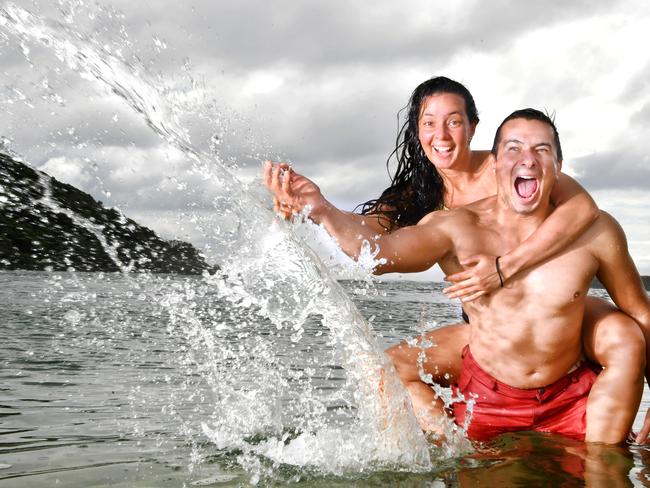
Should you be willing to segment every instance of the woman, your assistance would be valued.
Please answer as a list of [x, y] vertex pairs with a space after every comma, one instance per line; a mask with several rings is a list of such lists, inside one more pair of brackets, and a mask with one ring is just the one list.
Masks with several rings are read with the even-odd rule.
[[[372, 241], [374, 235], [387, 233], [404, 226], [414, 225], [429, 212], [457, 207], [494, 195], [496, 191], [496, 182], [491, 168], [489, 151], [471, 151], [470, 144], [479, 120], [474, 100], [463, 84], [438, 76], [416, 87], [409, 101], [407, 119], [399, 134], [395, 152], [398, 165], [390, 187], [378, 198], [362, 205], [361, 215], [340, 211], [325, 199], [316, 185], [284, 164], [265, 163], [265, 184], [274, 193], [276, 210], [286, 218], [310, 205], [310, 219], [323, 225], [330, 234], [336, 237], [344, 251], [352, 253], [360, 238]], [[603, 300], [589, 297], [583, 324], [583, 342], [586, 356], [604, 367], [591, 391], [587, 407], [587, 441], [611, 443], [620, 443], [627, 437], [641, 395], [643, 367], [645, 363], [645, 340], [636, 322]], [[510, 277], [552, 256], [577, 238], [598, 217], [598, 209], [585, 191], [567, 175], [561, 175], [551, 198], [556, 208], [552, 214], [528, 240], [500, 258], [497, 271], [494, 256], [474, 256], [461, 263], [467, 267], [466, 271], [446, 278], [456, 283], [444, 290], [450, 298], [460, 298], [464, 301], [473, 300], [507, 283]], [[427, 349], [423, 367], [436, 383], [447, 385], [454, 383], [460, 372], [462, 347], [468, 343], [469, 328], [466, 323], [430, 331], [421, 338], [438, 346]], [[421, 381], [417, 359], [422, 347], [402, 343], [387, 351], [406, 387], [415, 399], [427, 386]], [[415, 412], [436, 413], [442, 408], [439, 401], [437, 405], [414, 404]], [[645, 440], [650, 426], [645, 424], [636, 441]]]

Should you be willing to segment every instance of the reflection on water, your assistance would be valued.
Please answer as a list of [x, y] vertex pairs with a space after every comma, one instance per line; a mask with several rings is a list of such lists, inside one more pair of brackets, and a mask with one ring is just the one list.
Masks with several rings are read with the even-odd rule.
[[465, 467], [458, 470], [457, 479], [459, 486], [560, 486], [564, 487], [577, 486], [632, 486], [630, 475], [634, 464], [633, 453], [628, 448], [600, 445], [589, 445], [559, 436], [523, 433], [516, 435], [503, 435], [487, 448], [478, 451], [473, 457], [492, 464], [478, 468]]

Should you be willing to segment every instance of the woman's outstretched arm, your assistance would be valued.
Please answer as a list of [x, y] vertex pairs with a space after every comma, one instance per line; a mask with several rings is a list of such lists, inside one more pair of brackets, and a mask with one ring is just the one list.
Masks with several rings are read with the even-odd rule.
[[264, 183], [274, 197], [274, 206], [276, 211], [286, 219], [290, 219], [293, 215], [308, 211], [307, 217], [316, 223], [324, 226], [327, 232], [337, 240], [344, 251], [352, 247], [358, 248], [360, 241], [366, 240], [371, 242], [378, 236], [388, 233], [388, 222], [378, 214], [360, 215], [340, 210], [328, 201], [322, 194], [319, 187], [311, 180], [296, 172], [286, 163], [275, 164], [268, 161], [264, 163]]
[[[265, 167], [265, 183], [279, 201], [280, 207], [300, 212], [310, 205], [309, 218], [318, 223], [324, 225], [329, 234], [336, 238], [342, 250], [356, 260], [362, 252], [362, 241], [370, 242], [372, 250], [376, 252], [377, 264], [374, 274], [381, 274], [389, 272], [415, 272], [427, 270], [446, 254], [453, 247], [448, 234], [450, 223], [447, 217], [451, 212], [433, 212], [424, 217], [417, 225], [403, 227], [389, 233], [380, 223], [377, 216], [366, 216], [353, 218], [350, 214], [340, 211], [326, 201], [314, 183], [285, 166], [268, 167], [268, 163]], [[377, 230], [378, 224], [382, 230]]]

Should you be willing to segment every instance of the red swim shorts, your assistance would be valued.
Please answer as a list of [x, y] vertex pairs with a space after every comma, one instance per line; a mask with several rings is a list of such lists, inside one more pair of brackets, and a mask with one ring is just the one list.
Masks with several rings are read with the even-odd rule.
[[[495, 379], [481, 368], [470, 352], [468, 345], [463, 350], [463, 367], [457, 386], [453, 387], [454, 397], [461, 393], [466, 400], [453, 403], [453, 411], [456, 423], [461, 426], [465, 425], [468, 416], [467, 434], [470, 439], [485, 440], [505, 432], [524, 431], [552, 432], [583, 440], [586, 432], [586, 404], [588, 394], [597, 376], [595, 369], [587, 363], [583, 363], [577, 368], [555, 382], [543, 388], [523, 389], [512, 387]], [[470, 414], [467, 402], [471, 403], [471, 399], [475, 400]]]

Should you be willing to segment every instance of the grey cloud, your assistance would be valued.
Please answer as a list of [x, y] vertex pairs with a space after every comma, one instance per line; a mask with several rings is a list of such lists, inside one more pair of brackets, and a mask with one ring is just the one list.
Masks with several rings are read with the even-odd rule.
[[[392, 65], [396, 71], [409, 60], [424, 64], [431, 59], [431, 74], [435, 74], [435, 68], [464, 48], [494, 49], [525, 30], [571, 19], [574, 15], [585, 15], [585, 2], [574, 2], [568, 5], [558, 0], [545, 3], [543, 7], [534, 4], [524, 6], [506, 1], [491, 3], [489, 8], [458, 8], [451, 14], [435, 18], [436, 9], [426, 2], [414, 6], [430, 17], [432, 24], [417, 22], [419, 15], [392, 2], [376, 3], [371, 7], [341, 2], [313, 2], [308, 4], [289, 1], [269, 3], [252, 0], [201, 2], [190, 8], [178, 2], [115, 2], [116, 8], [125, 11], [122, 18], [110, 8], [97, 9], [95, 5], [80, 7], [75, 19], [75, 28], [108, 39], [126, 52], [131, 50], [155, 70], [178, 70], [181, 59], [187, 57], [219, 78], [215, 73], [222, 69], [240, 72], [286, 63], [301, 66], [316, 98], [321, 83], [339, 66], [369, 67], [374, 64]], [[277, 114], [289, 112], [284, 124], [272, 119], [276, 141], [283, 147], [291, 149], [296, 158], [308, 160], [312, 151], [329, 154], [334, 158], [359, 155], [370, 145], [394, 136], [381, 127], [392, 127], [395, 108], [403, 105], [412, 87], [408, 87], [399, 97], [394, 94], [381, 102], [393, 101], [390, 110], [376, 111], [377, 117], [364, 132], [356, 126], [374, 102], [385, 94], [380, 86], [366, 87], [366, 92], [375, 95], [366, 99], [338, 102], [334, 99], [316, 101], [301, 93], [300, 110], [291, 108], [295, 102], [290, 93], [281, 93], [275, 104]], [[59, 19], [61, 9], [35, 2], [41, 12]], [[168, 48], [160, 53], [151, 47], [154, 35], [166, 40]], [[151, 144], [144, 133], [136, 135], [129, 134], [137, 145]], [[119, 35], [122, 21], [128, 26], [126, 39]], [[108, 133], [105, 142], [116, 144], [121, 140]], [[351, 93], [362, 91], [364, 87], [351, 87]], [[339, 130], [344, 123], [353, 127], [349, 130]], [[84, 7], [96, 15], [82, 15]], [[389, 77], [376, 82], [390, 84]], [[599, 7], [590, 6], [590, 16]]]
[[650, 62], [648, 62], [633, 76], [629, 79], [623, 88], [620, 98], [621, 102], [632, 102], [637, 100], [641, 97], [646, 97], [650, 87]]
[[[206, 100], [183, 106], [183, 125], [189, 128], [195, 146], [208, 153], [212, 133], [221, 133], [220, 157], [253, 167], [257, 158], [276, 155], [292, 159], [298, 169], [317, 180], [328, 197], [347, 208], [376, 195], [386, 186], [385, 160], [392, 149], [396, 131], [396, 111], [403, 106], [415, 85], [464, 53], [507, 53], [518, 38], [535, 30], [590, 17], [618, 8], [616, 3], [554, 0], [543, 2], [492, 1], [433, 4], [428, 1], [410, 3], [410, 8], [394, 2], [313, 2], [241, 0], [198, 1], [192, 6], [176, 0], [118, 1], [114, 10], [88, 2], [24, 2], [35, 13], [81, 32], [134, 67], [179, 88], [204, 87]], [[55, 156], [96, 158], [101, 168], [91, 173], [92, 193], [110, 189], [113, 201], [145, 216], [147, 209], [183, 209], [194, 203], [207, 208], [214, 190], [206, 183], [172, 169], [160, 161], [159, 138], [121, 102], [113, 104], [101, 89], [64, 67], [57, 78], [53, 70], [59, 64], [47, 49], [33, 47], [34, 70], [30, 69], [12, 35], [0, 48], [5, 75], [12, 85], [26, 87], [45, 75], [53, 81], [53, 90], [68, 100], [64, 109], [43, 100], [32, 110], [13, 107], [15, 114], [0, 123], [0, 134], [6, 133], [9, 122], [19, 151], [38, 165]], [[636, 156], [613, 161], [614, 152], [592, 155], [574, 163], [588, 186], [601, 189], [613, 183], [622, 188], [650, 179]], [[583, 73], [545, 73], [541, 87], [536, 72], [512, 75], [512, 82], [529, 88], [524, 99], [538, 100], [561, 113], [562, 105], [584, 93]], [[269, 93], [241, 101], [242, 85], [253, 71], [291, 71], [286, 84]], [[112, 177], [117, 168], [132, 166], [135, 157], [151, 162], [146, 180]], [[650, 65], [645, 66], [627, 86], [629, 96], [647, 92]], [[94, 142], [85, 152], [71, 149], [73, 141], [62, 130], [74, 126], [77, 138]], [[60, 5], [79, 6], [73, 24], [65, 24]], [[123, 146], [124, 151], [99, 156], [95, 142], [111, 147]], [[647, 105], [630, 118], [641, 127], [648, 122]], [[402, 73], [423, 74], [410, 86]], [[327, 88], [332, 80], [344, 80], [337, 92]], [[117, 124], [111, 121], [114, 104], [119, 117]], [[105, 100], [89, 103], [89, 95]], [[174, 188], [187, 183], [189, 191]], [[54, 106], [57, 116], [47, 114]], [[40, 95], [36, 84], [33, 99]], [[510, 59], [502, 59], [505, 70]]]
[[[159, 140], [137, 115], [119, 100], [94, 83], [90, 83], [68, 68], [62, 65], [51, 52], [38, 46], [31, 46], [30, 57], [32, 68], [21, 53], [22, 63], [5, 67], [4, 82], [0, 97], [0, 105], [7, 116], [0, 118], [0, 134], [14, 140], [17, 149], [31, 160], [43, 160], [52, 156], [58, 146], [99, 142], [108, 145], [126, 145], [150, 146]], [[1, 50], [3, 61], [6, 54], [21, 50], [14, 45]]]
[[581, 182], [589, 189], [616, 189], [628, 191], [632, 189], [650, 190], [650, 154], [647, 149], [647, 132], [650, 127], [650, 101], [637, 111], [631, 114], [629, 120], [629, 125], [624, 126], [615, 146], [619, 149], [599, 152], [577, 159], [572, 166], [578, 174]]
[[611, 189], [629, 190], [635, 188], [645, 190], [650, 190], [650, 155], [642, 152], [642, 148], [629, 150], [624, 153], [620, 151], [605, 151], [576, 159], [572, 165], [578, 175], [579, 180], [588, 190]]
[[630, 118], [630, 122], [638, 129], [646, 129], [650, 128], [650, 101], [644, 104], [641, 109], [633, 114]]
[[[51, 158], [41, 165], [30, 164], [62, 181], [68, 182], [89, 193], [109, 206], [115, 206], [128, 213], [132, 211], [144, 212], [149, 210], [178, 212], [192, 208], [197, 209], [214, 209], [213, 201], [227, 193], [228, 189], [219, 183], [218, 173], [207, 170], [200, 173], [192, 171], [193, 163], [180, 153], [167, 154], [167, 149], [162, 145], [157, 148], [144, 149], [111, 147], [96, 147], [82, 153], [74, 148], [67, 148], [64, 156]], [[90, 161], [85, 161], [81, 156], [88, 157]]]
[[[274, 128], [276, 142], [290, 154], [294, 160], [307, 162], [317, 159], [328, 159], [335, 161], [345, 158], [357, 158], [363, 155], [375, 152], [379, 146], [389, 153], [397, 130], [396, 112], [406, 101], [408, 94], [403, 95], [403, 100], [378, 86], [373, 94], [367, 91], [361, 92], [351, 86], [350, 91], [357, 94], [354, 99], [336, 99], [302, 96], [300, 104], [277, 103], [277, 117], [269, 120], [268, 129]], [[282, 118], [287, 115], [290, 123], [282, 122]], [[282, 104], [289, 107], [283, 110]]]
[[[135, 44], [139, 58], [156, 57], [156, 69], [177, 69], [182, 61], [188, 57], [195, 65], [214, 65], [216, 69], [238, 71], [289, 63], [319, 71], [333, 65], [360, 65], [392, 64], [398, 61], [429, 59], [442, 62], [463, 49], [491, 50], [506, 46], [521, 33], [613, 8], [608, 2], [575, 1], [569, 3], [557, 0], [540, 3], [525, 3], [502, 0], [479, 6], [471, 2], [462, 2], [453, 8], [428, 2], [412, 3], [410, 9], [393, 2], [354, 3], [341, 1], [315, 2], [236, 0], [213, 2], [197, 2], [190, 7], [183, 2], [161, 1], [121, 2], [112, 3], [125, 14], [121, 17], [107, 8], [100, 9], [100, 15], [85, 16], [81, 7], [75, 19], [76, 28], [90, 34], [125, 41], [119, 34], [121, 21], [127, 26], [128, 39]], [[167, 49], [160, 52], [154, 46], [154, 37], [166, 41]], [[39, 11], [49, 15], [56, 15], [52, 8], [38, 3]], [[92, 4], [88, 8], [91, 12], [98, 9]]]
[[336, 205], [348, 210], [352, 210], [359, 204], [379, 196], [384, 189], [390, 184], [390, 179], [386, 170], [386, 155], [379, 153], [369, 153], [363, 157], [351, 160], [342, 161], [335, 165], [329, 162], [317, 162], [313, 168], [313, 178], [318, 183], [326, 197]]

